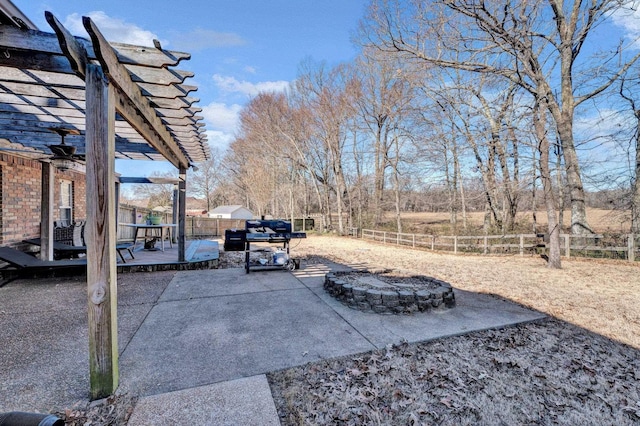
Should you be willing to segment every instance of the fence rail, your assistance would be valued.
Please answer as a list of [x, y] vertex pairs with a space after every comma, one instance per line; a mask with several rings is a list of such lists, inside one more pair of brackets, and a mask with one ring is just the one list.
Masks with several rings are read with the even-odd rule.
[[[440, 236], [424, 234], [414, 234], [351, 228], [348, 235], [388, 244], [402, 245], [431, 250], [488, 254], [504, 253], [509, 254], [544, 254], [547, 248], [548, 240], [544, 234], [519, 234], [475, 236]], [[565, 257], [585, 257], [623, 259], [633, 262], [636, 258], [640, 235], [630, 234], [608, 235], [595, 235], [582, 236], [567, 234], [561, 234], [561, 251]]]

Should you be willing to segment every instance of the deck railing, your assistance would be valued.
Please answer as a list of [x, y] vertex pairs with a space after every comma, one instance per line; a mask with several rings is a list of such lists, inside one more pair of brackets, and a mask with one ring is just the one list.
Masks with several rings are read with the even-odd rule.
[[[400, 245], [429, 250], [446, 251], [455, 253], [506, 254], [544, 254], [547, 248], [548, 240], [544, 234], [519, 234], [472, 236], [442, 236], [423, 234], [400, 233], [367, 229], [358, 230], [354, 228], [349, 230], [348, 234], [353, 237], [358, 237], [386, 244]], [[583, 257], [625, 259], [632, 262], [636, 259], [639, 235], [633, 234], [603, 235], [597, 234], [585, 236], [566, 234], [561, 234], [561, 252], [566, 257]]]

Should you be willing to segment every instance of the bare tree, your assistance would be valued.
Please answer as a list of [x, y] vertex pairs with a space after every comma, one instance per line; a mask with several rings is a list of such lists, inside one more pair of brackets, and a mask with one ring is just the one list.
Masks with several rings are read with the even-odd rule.
[[254, 154], [261, 145], [256, 145], [256, 140], [238, 137], [232, 142], [225, 158], [224, 165], [227, 175], [233, 183], [236, 190], [244, 196], [242, 204], [252, 209], [260, 216], [274, 213], [269, 209], [272, 205], [273, 193], [276, 184], [273, 180], [278, 176], [273, 171], [278, 169], [274, 164], [276, 158], [272, 155], [259, 153], [259, 155]]
[[[327, 70], [324, 65], [307, 63], [301, 74], [297, 79], [296, 90], [300, 93], [305, 105], [311, 112], [314, 138], [322, 145], [332, 174], [328, 177], [333, 182], [325, 181], [326, 189], [332, 188], [331, 192], [335, 197], [336, 212], [338, 223], [338, 232], [344, 233], [345, 229], [344, 217], [345, 207], [350, 218], [352, 209], [344, 165], [345, 160], [344, 156], [346, 143], [350, 135], [349, 129], [353, 126], [353, 122], [356, 111], [354, 106], [360, 92], [359, 84], [347, 71], [343, 65]], [[325, 196], [329, 197], [331, 193], [327, 192]]]
[[[172, 205], [173, 199], [174, 185], [169, 183], [159, 183], [137, 184], [133, 185], [132, 191], [136, 199], [147, 199], [147, 208], [152, 209], [156, 207], [167, 207]], [[176, 178], [176, 176], [169, 172], [156, 172], [151, 173], [150, 178]]]
[[193, 171], [190, 176], [188, 189], [190, 193], [197, 195], [206, 199], [207, 207], [207, 211], [210, 211], [214, 206], [216, 195], [216, 191], [220, 184], [222, 172], [221, 165], [222, 157], [219, 150], [212, 147], [211, 150], [212, 154], [210, 158], [203, 162], [197, 164], [197, 171]]
[[[448, 0], [437, 2], [408, 2], [397, 0], [375, 0], [365, 28], [373, 45], [390, 52], [397, 52], [408, 59], [422, 61], [432, 65], [500, 76], [529, 92], [535, 99], [544, 100], [553, 119], [563, 151], [572, 209], [572, 232], [577, 234], [591, 232], [587, 222], [584, 191], [578, 157], [575, 149], [573, 124], [576, 107], [606, 90], [639, 58], [640, 54], [624, 55], [625, 50], [617, 45], [604, 62], [610, 68], [610, 72], [591, 73], [591, 81], [578, 81], [583, 71], [592, 65], [587, 61], [579, 59], [590, 34], [598, 24], [606, 20], [612, 13], [630, 3], [617, 0], [600, 0], [561, 2], [557, 0], [540, 0], [491, 2], [463, 0]], [[618, 57], [618, 61], [608, 61], [614, 57]]]
[[441, 119], [435, 126], [446, 129], [439, 138], [444, 147], [444, 163], [445, 177], [450, 193], [452, 223], [455, 223], [455, 214], [458, 208], [457, 195], [463, 196], [463, 186], [458, 184], [461, 175], [459, 145], [463, 144], [469, 147], [475, 161], [475, 169], [479, 172], [484, 186], [486, 202], [486, 211], [484, 228], [487, 233], [493, 222], [503, 233], [514, 229], [520, 191], [519, 184], [519, 145], [514, 123], [518, 114], [514, 99], [517, 89], [513, 84], [505, 88], [485, 75], [473, 76], [455, 69], [452, 73], [441, 72], [430, 79], [431, 86], [425, 86], [422, 91], [438, 105]]
[[358, 98], [358, 108], [361, 121], [364, 125], [368, 135], [372, 142], [374, 173], [373, 204], [373, 226], [379, 225], [382, 221], [384, 210], [383, 204], [386, 180], [386, 170], [392, 167], [397, 175], [400, 157], [396, 156], [395, 164], [391, 164], [390, 153], [394, 148], [397, 152], [397, 129], [402, 128], [411, 107], [411, 87], [397, 59], [390, 55], [384, 55], [378, 50], [368, 49], [357, 59], [353, 69], [357, 74], [362, 92], [362, 96]]

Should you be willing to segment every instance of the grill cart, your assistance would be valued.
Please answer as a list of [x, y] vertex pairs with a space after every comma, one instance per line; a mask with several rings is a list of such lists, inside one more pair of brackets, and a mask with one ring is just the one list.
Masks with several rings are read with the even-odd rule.
[[[290, 239], [306, 238], [306, 232], [292, 232], [291, 222], [283, 220], [246, 220], [245, 230], [239, 231], [225, 231], [224, 249], [230, 251], [241, 251], [241, 246], [245, 253], [245, 268], [247, 274], [252, 270], [295, 270], [296, 264], [290, 256]], [[252, 250], [251, 245], [255, 243], [279, 244], [275, 250], [268, 246]]]

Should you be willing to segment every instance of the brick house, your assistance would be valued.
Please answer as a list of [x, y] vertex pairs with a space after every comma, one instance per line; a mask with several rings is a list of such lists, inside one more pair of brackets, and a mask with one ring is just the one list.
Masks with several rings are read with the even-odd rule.
[[[42, 161], [20, 157], [16, 155], [0, 152], [0, 246], [25, 247], [21, 240], [40, 237], [42, 191]], [[66, 171], [56, 171], [53, 188], [54, 192], [53, 220], [57, 222], [62, 221], [71, 223], [75, 220], [86, 218], [86, 185], [85, 174], [80, 172], [68, 170]]]

